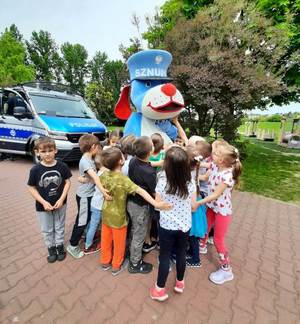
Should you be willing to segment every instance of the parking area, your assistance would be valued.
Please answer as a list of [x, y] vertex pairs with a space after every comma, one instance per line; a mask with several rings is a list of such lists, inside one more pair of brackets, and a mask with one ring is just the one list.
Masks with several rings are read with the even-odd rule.
[[[0, 258], [0, 298], [1, 302], [0, 315], [1, 323], [177, 323], [234, 323], [238, 324], [257, 323], [265, 324], [270, 323], [300, 323], [300, 207], [249, 193], [241, 192], [234, 192], [234, 215], [227, 242], [236, 279], [219, 287], [208, 281], [208, 274], [215, 269], [218, 263], [214, 246], [210, 246], [208, 254], [202, 257], [202, 267], [198, 269], [187, 269], [185, 293], [179, 296], [172, 292], [175, 276], [174, 268], [170, 273], [167, 286], [171, 298], [163, 303], [154, 302], [149, 297], [149, 289], [155, 281], [157, 272], [157, 250], [146, 256], [146, 260], [155, 263], [155, 270], [147, 275], [132, 275], [126, 271], [115, 277], [108, 272], [101, 271], [98, 265], [99, 254], [86, 256], [78, 261], [68, 256], [65, 261], [48, 264], [46, 260], [47, 251], [44, 246], [34, 208], [34, 201], [27, 191], [26, 184], [29, 171], [32, 165], [31, 159], [17, 158], [13, 161], [9, 160], [0, 161]], [[78, 173], [76, 166], [72, 165], [72, 186], [69, 194], [65, 238], [67, 243], [76, 213], [75, 193]]]

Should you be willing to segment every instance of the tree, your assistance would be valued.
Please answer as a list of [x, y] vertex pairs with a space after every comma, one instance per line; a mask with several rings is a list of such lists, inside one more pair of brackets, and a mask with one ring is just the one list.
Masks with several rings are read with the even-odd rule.
[[9, 28], [5, 28], [5, 32], [9, 32], [17, 41], [21, 42], [23, 41], [23, 37], [22, 35], [15, 24], [12, 24]]
[[[220, 0], [210, 7], [198, 12], [195, 18], [188, 21], [181, 19], [166, 36], [165, 41], [166, 49], [172, 52], [174, 60], [172, 66], [171, 73], [178, 85], [184, 96], [189, 117], [188, 122], [190, 128], [202, 135], [208, 135], [211, 127], [217, 132], [221, 133], [225, 139], [232, 140], [236, 137], [239, 124], [245, 110], [250, 110], [256, 107], [264, 108], [270, 101], [270, 97], [280, 93], [284, 87], [280, 82], [279, 77], [271, 71], [271, 67], [277, 63], [281, 56], [287, 38], [284, 32], [271, 27], [271, 23], [250, 7], [245, 11], [246, 6], [243, 0], [229, 3], [224, 0]], [[234, 19], [243, 8], [243, 19]], [[193, 118], [195, 113], [197, 118]]]
[[78, 92], [83, 95], [84, 93], [85, 82], [85, 78], [87, 75], [88, 70], [87, 65], [87, 60], [88, 54], [86, 50], [82, 45], [78, 44], [73, 45], [67, 42], [61, 46], [61, 51], [63, 55], [62, 61], [63, 63], [62, 68], [63, 76], [65, 80], [73, 91]]
[[33, 66], [25, 64], [25, 47], [21, 42], [16, 39], [15, 35], [13, 35], [9, 32], [6, 31], [1, 35], [0, 40], [0, 86], [6, 86], [23, 82], [28, 81], [32, 81], [34, 78], [34, 70]]
[[86, 86], [85, 91], [85, 97], [89, 105], [96, 114], [99, 119], [110, 125], [116, 120], [113, 113], [113, 110], [115, 102], [112, 93], [108, 90], [101, 84], [96, 82], [91, 82]]
[[88, 64], [88, 67], [92, 83], [93, 82], [102, 82], [104, 77], [105, 65], [107, 64], [108, 58], [106, 54], [99, 51], [98, 51], [92, 59]]
[[137, 52], [138, 52], [143, 49], [141, 43], [141, 42], [138, 38], [134, 37], [129, 39], [131, 44], [129, 47], [125, 47], [122, 43], [119, 47], [119, 50], [121, 53], [124, 60], [127, 61], [130, 56]]
[[58, 53], [58, 48], [51, 36], [49, 32], [40, 30], [39, 32], [33, 31], [31, 37], [30, 42], [26, 41], [27, 48], [29, 55], [29, 60], [34, 64], [36, 71], [36, 79], [49, 81], [53, 80], [60, 81], [61, 69], [61, 60]]

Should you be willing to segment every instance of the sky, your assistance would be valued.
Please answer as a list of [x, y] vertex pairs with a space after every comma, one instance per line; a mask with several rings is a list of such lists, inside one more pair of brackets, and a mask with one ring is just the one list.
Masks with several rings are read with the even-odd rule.
[[14, 23], [26, 40], [30, 39], [32, 31], [37, 31], [42, 30], [50, 32], [53, 38], [59, 46], [67, 41], [73, 44], [78, 43], [82, 45], [87, 49], [90, 58], [98, 51], [104, 52], [108, 55], [109, 59], [121, 59], [121, 55], [118, 49], [120, 44], [129, 45], [129, 39], [135, 36], [138, 37], [137, 29], [131, 24], [132, 14], [135, 13], [140, 17], [140, 26], [141, 32], [146, 31], [145, 15], [153, 16], [155, 12], [155, 7], [160, 7], [166, 0], [54, 0], [0, 0], [0, 34], [7, 27]]

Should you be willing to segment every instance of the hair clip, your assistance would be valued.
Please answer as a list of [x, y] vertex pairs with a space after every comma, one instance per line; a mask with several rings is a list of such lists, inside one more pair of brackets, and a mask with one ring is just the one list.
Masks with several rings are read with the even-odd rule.
[[201, 162], [203, 160], [203, 156], [201, 155], [194, 157], [194, 160], [198, 161], [196, 162]]
[[239, 162], [239, 158], [236, 158], [235, 162]]

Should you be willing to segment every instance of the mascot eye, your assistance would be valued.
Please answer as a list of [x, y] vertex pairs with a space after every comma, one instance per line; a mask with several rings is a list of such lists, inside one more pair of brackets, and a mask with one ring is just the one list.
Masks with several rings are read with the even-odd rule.
[[151, 87], [151, 82], [149, 81], [146, 82], [146, 87]]

